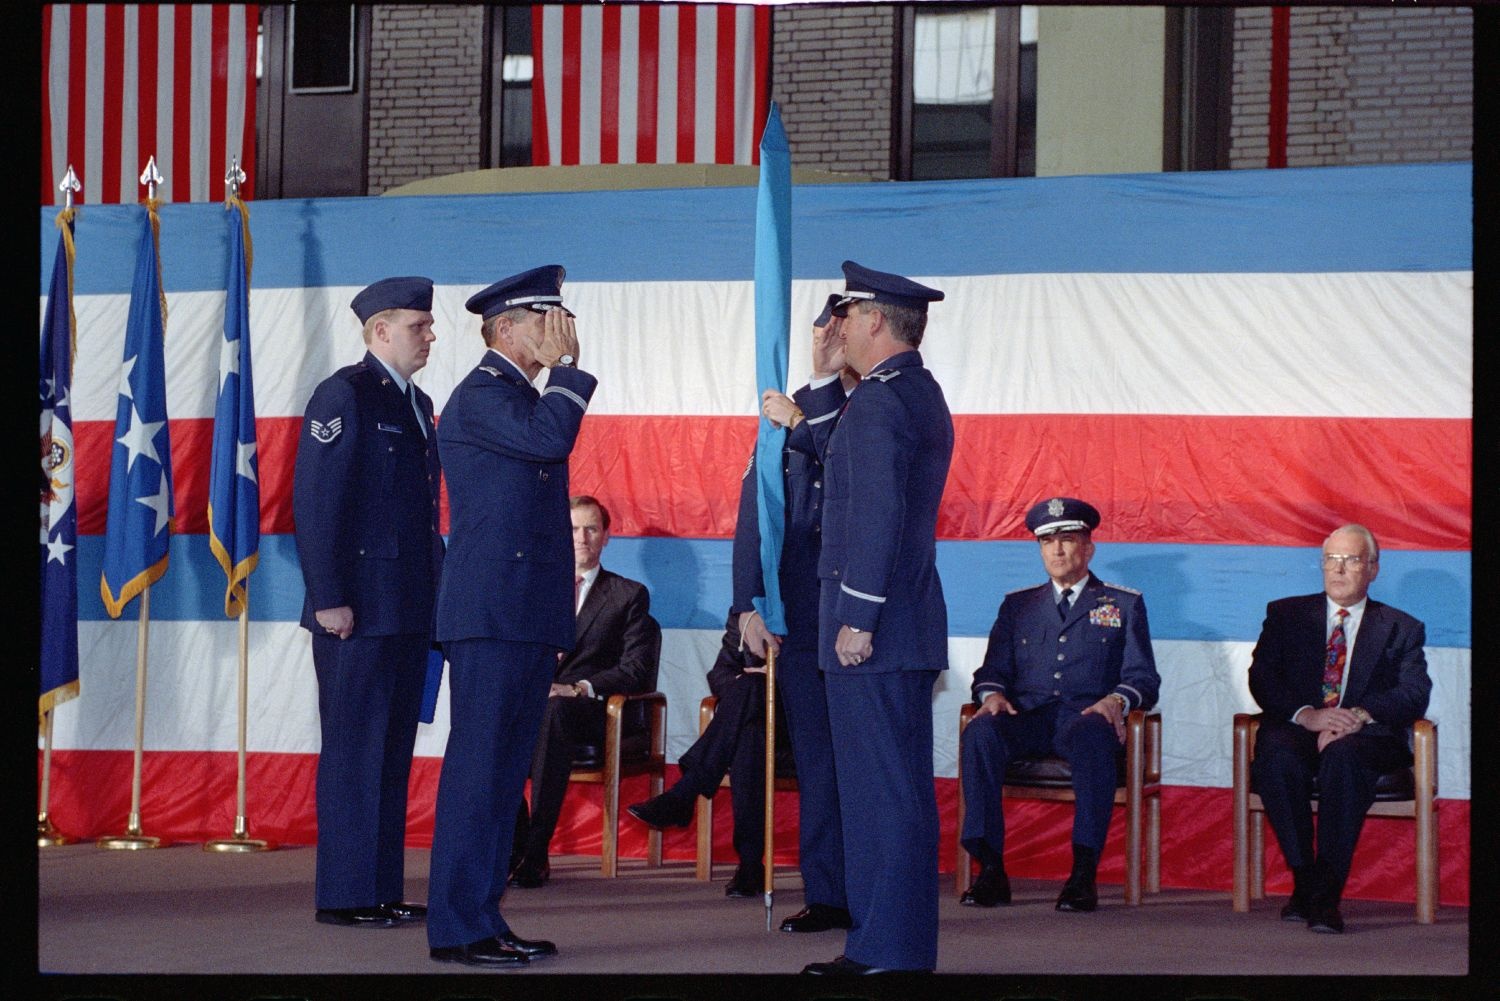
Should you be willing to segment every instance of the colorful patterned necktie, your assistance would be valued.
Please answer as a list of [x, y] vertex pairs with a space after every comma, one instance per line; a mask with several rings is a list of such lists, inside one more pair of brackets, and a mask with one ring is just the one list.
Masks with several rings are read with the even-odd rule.
[[1340, 689], [1347, 653], [1347, 642], [1344, 629], [1344, 622], [1349, 614], [1347, 610], [1340, 608], [1337, 613], [1337, 622], [1330, 636], [1327, 644], [1322, 682], [1322, 697], [1324, 707], [1334, 707], [1338, 705], [1340, 696]]
[[1057, 604], [1057, 608], [1060, 620], [1066, 620], [1067, 614], [1070, 609], [1070, 598], [1072, 594], [1072, 589], [1068, 588], [1063, 591]]

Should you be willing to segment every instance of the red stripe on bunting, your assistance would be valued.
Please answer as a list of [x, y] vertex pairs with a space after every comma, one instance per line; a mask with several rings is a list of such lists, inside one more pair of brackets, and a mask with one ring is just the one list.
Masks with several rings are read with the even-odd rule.
[[[955, 417], [956, 449], [940, 512], [939, 536], [947, 540], [1025, 539], [1024, 512], [1037, 501], [1059, 494], [1089, 497], [1100, 510], [1111, 542], [1171, 542], [1281, 546], [1317, 545], [1325, 526], [1354, 520], [1369, 526], [1389, 549], [1462, 550], [1470, 549], [1471, 421], [1455, 419], [1339, 419], [1077, 415], [959, 415]], [[732, 538], [741, 477], [754, 441], [754, 420], [748, 417], [590, 416], [586, 419], [570, 464], [571, 490], [609, 497], [616, 535]], [[263, 534], [292, 533], [291, 484], [301, 417], [257, 418]], [[178, 532], [204, 533], [212, 419], [171, 420]], [[79, 474], [76, 491], [80, 534], [104, 534], [113, 422], [79, 420], [74, 428]], [[443, 491], [442, 526], [447, 527], [447, 491]]]
[[759, 165], [759, 146], [765, 123], [769, 116], [770, 98], [770, 87], [771, 15], [767, 7], [757, 7], [755, 13], [755, 35], [757, 56], [755, 60], [755, 116], [753, 122], [751, 145], [751, 164]]
[[[180, 4], [175, 7], [173, 100], [172, 149], [172, 177], [163, 170], [165, 190], [171, 192], [175, 201], [187, 201], [191, 199], [192, 130], [191, 126], [192, 62], [192, 5]], [[150, 149], [140, 152], [144, 163], [144, 157], [158, 151]]]
[[546, 109], [547, 96], [541, 83], [547, 66], [546, 49], [540, 42], [543, 37], [543, 6], [539, 4], [532, 7], [532, 38], [536, 41], [533, 47], [532, 121], [532, 165], [544, 166], [550, 164], [549, 130], [547, 126]]
[[[229, 82], [228, 50], [229, 44], [229, 11], [227, 5], [212, 5], [210, 22], [211, 50], [201, 56], [210, 60], [210, 85], [211, 107], [218, 109], [226, 107]], [[226, 144], [227, 122], [223, 114], [212, 114], [209, 121], [208, 165], [209, 179], [207, 198], [211, 200], [219, 193], [227, 190], [216, 186], [227, 175]]]
[[[236, 814], [236, 756], [233, 752], [151, 751], [143, 757], [141, 813], [151, 819], [151, 834], [170, 840], [200, 842], [232, 831]], [[1163, 887], [1229, 891], [1232, 872], [1231, 799], [1229, 788], [1163, 787], [1161, 873]], [[131, 751], [53, 750], [49, 816], [61, 832], [78, 839], [117, 833], [129, 818], [133, 756]], [[253, 836], [287, 844], [313, 844], [316, 840], [316, 754], [249, 753], [246, 762], [246, 812]], [[1006, 866], [1011, 877], [1061, 881], [1070, 871], [1073, 804], [1025, 800], [1007, 802]], [[1368, 818], [1358, 844], [1345, 898], [1414, 901], [1414, 823], [1400, 818]], [[1468, 906], [1470, 860], [1469, 801], [1438, 800], [1439, 896], [1441, 905]], [[600, 853], [602, 786], [571, 784], [551, 846], [553, 856]], [[406, 846], [430, 848], [441, 759], [417, 757], [411, 769]], [[935, 779], [940, 830], [939, 869], [947, 875], [955, 871], [957, 780]], [[776, 864], [797, 865], [797, 793], [776, 793]], [[1098, 879], [1108, 887], [1124, 884], [1124, 811], [1115, 810], [1100, 862]], [[728, 794], [715, 796], [713, 858], [731, 864], [735, 859]], [[1267, 894], [1289, 894], [1290, 878], [1272, 835], [1266, 831]], [[666, 830], [663, 839], [663, 856], [679, 861], [696, 857], [695, 830]], [[622, 858], [645, 858], [647, 833], [642, 825], [623, 824], [618, 846]], [[622, 779], [622, 802], [634, 802], [650, 795], [646, 777]], [[667, 767], [669, 783], [677, 777], [676, 765]]]

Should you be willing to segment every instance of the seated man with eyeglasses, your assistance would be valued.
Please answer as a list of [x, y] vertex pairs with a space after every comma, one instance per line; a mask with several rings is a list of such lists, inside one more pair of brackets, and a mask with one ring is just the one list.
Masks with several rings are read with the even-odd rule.
[[[1295, 882], [1291, 900], [1280, 911], [1281, 920], [1304, 921], [1315, 932], [1338, 933], [1345, 927], [1338, 907], [1358, 837], [1380, 775], [1412, 763], [1407, 730], [1426, 711], [1431, 687], [1424, 655], [1425, 629], [1418, 619], [1367, 596], [1379, 570], [1379, 546], [1373, 534], [1362, 525], [1348, 524], [1329, 534], [1322, 547], [1323, 593], [1271, 601], [1249, 670], [1250, 692], [1264, 712], [1252, 764], [1252, 788], [1258, 793]], [[1319, 799], [1316, 843], [1310, 798], [1315, 777]]]

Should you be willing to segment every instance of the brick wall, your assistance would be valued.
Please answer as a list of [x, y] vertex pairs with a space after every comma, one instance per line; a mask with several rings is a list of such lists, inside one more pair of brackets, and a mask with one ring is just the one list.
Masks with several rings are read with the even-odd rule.
[[[1289, 25], [1287, 165], [1293, 167], [1384, 162], [1421, 162], [1470, 159], [1472, 152], [1472, 13], [1465, 8], [1433, 8], [1292, 8]], [[1266, 167], [1271, 49], [1271, 9], [1242, 7], [1235, 14], [1230, 167], [1243, 168]]]
[[480, 167], [480, 110], [484, 8], [480, 6], [446, 5], [377, 6], [373, 8], [370, 73], [368, 190], [373, 195], [406, 182]]
[[773, 14], [772, 98], [779, 102], [794, 163], [800, 167], [866, 174], [886, 179], [891, 176], [891, 127], [895, 89], [895, 68], [893, 64], [899, 8], [874, 4], [827, 7], [792, 7], [776, 9]]

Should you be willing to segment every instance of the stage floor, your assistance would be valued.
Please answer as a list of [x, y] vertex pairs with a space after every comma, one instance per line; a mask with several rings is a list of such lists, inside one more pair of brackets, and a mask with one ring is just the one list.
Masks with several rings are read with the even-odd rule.
[[[243, 856], [209, 853], [192, 844], [147, 851], [105, 851], [89, 843], [38, 850], [38, 962], [43, 974], [473, 974], [469, 968], [431, 961], [422, 925], [369, 930], [326, 926], [313, 921], [314, 850], [302, 846]], [[962, 907], [943, 876], [938, 973], [990, 975], [1013, 987], [1034, 976], [1074, 975], [1461, 977], [1469, 971], [1469, 911], [1443, 906], [1434, 926], [1417, 926], [1412, 905], [1353, 900], [1342, 907], [1349, 930], [1342, 936], [1318, 935], [1276, 919], [1282, 897], [1256, 901], [1251, 914], [1234, 914], [1223, 892], [1166, 889], [1129, 909], [1118, 885], [1101, 885], [1101, 907], [1093, 914], [1058, 913], [1052, 906], [1059, 885], [1050, 881], [1017, 880], [1013, 906], [988, 910]], [[766, 931], [763, 901], [725, 898], [722, 890], [732, 867], [720, 864], [711, 883], [695, 880], [692, 862], [671, 861], [658, 870], [626, 858], [616, 880], [601, 877], [596, 857], [557, 857], [547, 886], [532, 890], [511, 889], [505, 899], [506, 916], [519, 936], [555, 940], [560, 956], [493, 977], [531, 977], [538, 974], [794, 974], [808, 963], [832, 959], [842, 951], [843, 932], [802, 935]], [[795, 869], [778, 870], [775, 923], [802, 908], [802, 889]], [[407, 900], [425, 901], [429, 851], [407, 851]]]

